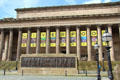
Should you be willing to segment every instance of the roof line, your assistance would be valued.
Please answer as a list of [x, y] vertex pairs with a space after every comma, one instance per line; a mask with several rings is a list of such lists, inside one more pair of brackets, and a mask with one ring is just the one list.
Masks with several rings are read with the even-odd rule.
[[37, 10], [42, 9], [40, 10], [44, 9], [43, 10], [47, 9], [56, 8], [63, 8], [76, 7], [84, 7], [97, 6], [107, 6], [120, 5], [120, 1], [116, 2], [112, 2], [106, 3], [97, 3], [91, 4], [87, 4], [73, 5], [68, 5], [54, 6], [49, 6], [43, 7], [39, 7], [25, 8], [20, 8], [14, 9], [17, 11], [26, 11], [33, 10]]

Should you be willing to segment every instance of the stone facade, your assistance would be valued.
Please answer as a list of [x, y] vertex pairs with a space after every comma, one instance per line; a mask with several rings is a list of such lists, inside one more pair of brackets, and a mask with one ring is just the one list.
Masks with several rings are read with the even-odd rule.
[[[88, 61], [96, 60], [95, 59], [95, 51], [93, 48], [91, 38], [92, 38], [91, 33], [92, 30], [96, 30], [98, 35], [97, 36], [99, 46], [100, 44], [99, 52], [99, 56], [100, 62], [102, 59], [102, 53], [105, 53], [105, 46], [102, 45], [102, 30], [105, 30], [107, 27], [113, 38], [110, 43], [111, 49], [111, 61], [120, 60], [120, 48], [119, 50], [120, 44], [120, 2], [115, 2], [113, 3], [91, 4], [80, 5], [66, 6], [45, 7], [31, 8], [16, 9], [17, 13], [17, 18], [9, 18], [1, 19], [0, 22], [0, 45], [1, 43], [0, 50], [0, 56], [1, 60], [20, 60], [20, 56], [23, 54], [35, 54], [33, 53], [40, 54], [53, 54], [51, 53], [58, 54], [65, 54], [70, 55], [75, 53], [78, 58], [78, 60], [82, 60], [86, 57]], [[81, 46], [81, 31], [87, 31], [87, 46]], [[56, 32], [56, 47], [50, 47], [50, 33], [52, 32]], [[71, 39], [70, 34], [71, 30], [76, 32], [76, 43], [77, 43], [75, 47], [71, 47], [70, 44]], [[62, 32], [62, 31], [66, 32], [66, 46], [61, 48], [60, 43], [61, 39], [60, 38], [60, 32]], [[37, 45], [34, 48], [30, 47], [31, 41], [31, 36], [33, 32], [38, 34], [37, 35], [36, 40]], [[41, 42], [40, 35], [41, 37], [41, 32], [46, 32], [46, 47], [42, 47], [39, 45]], [[27, 41], [26, 46], [25, 48], [21, 47], [22, 41], [22, 33], [27, 33]]]

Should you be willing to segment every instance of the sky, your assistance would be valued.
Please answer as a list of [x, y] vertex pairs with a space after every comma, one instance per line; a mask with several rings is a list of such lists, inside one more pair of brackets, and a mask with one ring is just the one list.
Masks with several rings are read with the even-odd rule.
[[11, 17], [16, 18], [16, 13], [15, 9], [18, 8], [25, 8], [38, 7], [53, 6], [68, 5], [85, 4], [100, 3], [115, 2], [120, 1], [120, 0], [0, 0], [0, 19]]

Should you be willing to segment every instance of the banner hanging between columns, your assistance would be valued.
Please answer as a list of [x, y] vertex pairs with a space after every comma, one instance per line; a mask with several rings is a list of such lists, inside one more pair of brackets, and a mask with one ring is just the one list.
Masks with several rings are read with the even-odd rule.
[[60, 45], [61, 47], [65, 47], [66, 45], [66, 32], [60, 32]]
[[22, 33], [22, 42], [21, 47], [26, 47], [27, 45], [27, 33]]
[[40, 46], [42, 47], [46, 47], [46, 32], [41, 32], [41, 37], [40, 35], [41, 39], [41, 43]]
[[92, 42], [92, 46], [93, 46], [97, 43], [95, 42], [98, 42], [97, 35], [97, 30], [92, 30], [91, 33]]
[[71, 31], [70, 34], [70, 46], [75, 47], [76, 45], [76, 31]]
[[50, 47], [56, 47], [56, 32], [50, 32]]
[[81, 46], [87, 46], [87, 32], [85, 31], [81, 31]]
[[36, 33], [32, 33], [31, 36], [31, 47], [36, 47], [36, 36], [37, 38]]

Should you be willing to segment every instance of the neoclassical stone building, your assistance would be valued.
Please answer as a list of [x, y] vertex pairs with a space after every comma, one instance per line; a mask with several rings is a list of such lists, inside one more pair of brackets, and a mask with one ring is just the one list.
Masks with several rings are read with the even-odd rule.
[[0, 60], [4, 61], [9, 60], [7, 61], [20, 60], [20, 56], [23, 54], [66, 54], [70, 55], [71, 54], [75, 54], [78, 58], [78, 60], [86, 60], [90, 61], [95, 60], [95, 54], [94, 45], [97, 41], [99, 45], [99, 58], [101, 62], [103, 53], [105, 53], [105, 60], [106, 58], [106, 51], [105, 49], [106, 43], [102, 41], [102, 36], [106, 28], [108, 28], [108, 30], [112, 35], [113, 39], [112, 40], [109, 44], [111, 47], [110, 55], [111, 55], [111, 61], [120, 60], [120, 2], [114, 2], [112, 3], [92, 4], [76, 5], [60, 6], [46, 7], [26, 8], [21, 8], [16, 9], [17, 14], [17, 18], [5, 18], [0, 20]]

